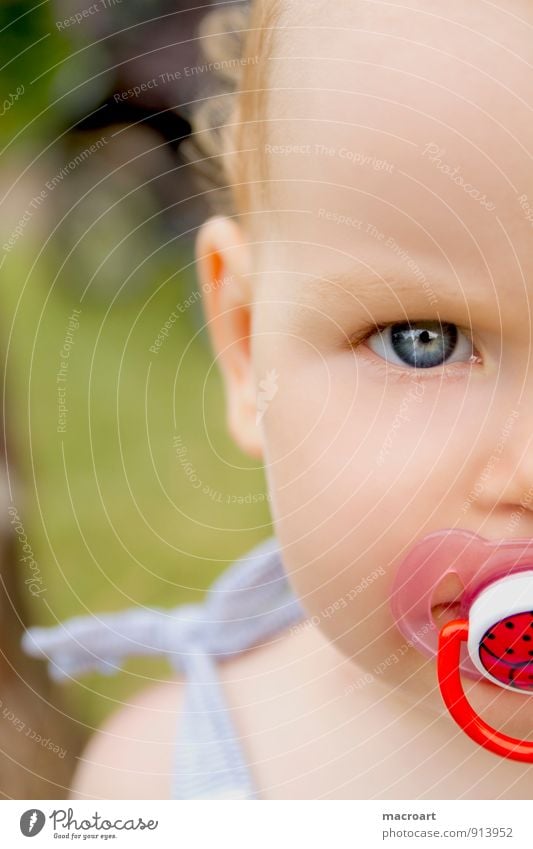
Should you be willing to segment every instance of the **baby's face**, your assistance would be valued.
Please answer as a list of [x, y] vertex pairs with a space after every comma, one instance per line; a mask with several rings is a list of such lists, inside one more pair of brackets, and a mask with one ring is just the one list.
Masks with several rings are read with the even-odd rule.
[[[433, 691], [434, 705], [439, 707], [434, 664], [405, 646], [388, 609], [395, 564], [422, 535], [443, 528], [465, 528], [489, 538], [533, 537], [533, 366], [532, 362], [533, 238], [533, 6], [528, 2], [448, 4], [421, 0], [407, 7], [375, 3], [318, 4], [304, 13], [297, 7], [276, 37], [269, 63], [268, 126], [262, 149], [269, 180], [263, 210], [254, 212], [252, 277], [254, 296], [252, 358], [262, 406], [261, 430], [275, 526], [294, 587], [323, 632], [362, 667], [417, 698]], [[488, 708], [496, 690], [489, 684], [476, 684], [477, 708]], [[525, 697], [504, 691], [497, 694], [502, 711], [521, 707]]]

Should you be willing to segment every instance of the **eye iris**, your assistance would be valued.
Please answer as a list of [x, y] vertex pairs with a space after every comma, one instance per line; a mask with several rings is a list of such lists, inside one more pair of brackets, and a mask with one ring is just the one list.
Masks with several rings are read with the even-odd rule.
[[455, 324], [434, 322], [394, 324], [391, 328], [391, 342], [397, 356], [407, 364], [417, 368], [426, 368], [438, 366], [446, 361], [452, 354], [457, 344], [458, 338], [458, 331]]

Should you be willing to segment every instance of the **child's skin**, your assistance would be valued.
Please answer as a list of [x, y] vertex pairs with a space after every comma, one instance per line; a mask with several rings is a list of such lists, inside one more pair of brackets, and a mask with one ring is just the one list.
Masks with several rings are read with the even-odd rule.
[[[412, 0], [408, 7], [397, 2], [300, 3], [284, 11], [265, 68], [268, 113], [259, 144], [268, 178], [252, 209], [238, 220], [217, 217], [205, 223], [198, 240], [199, 277], [211, 286], [204, 299], [207, 323], [226, 388], [229, 428], [242, 449], [265, 462], [276, 532], [293, 586], [318, 626], [296, 629], [220, 668], [259, 792], [265, 798], [531, 798], [527, 767], [489, 754], [470, 741], [449, 718], [437, 689], [435, 664], [404, 644], [389, 611], [389, 591], [397, 562], [422, 535], [444, 528], [460, 527], [490, 538], [533, 537], [533, 369], [532, 365], [533, 227], [527, 204], [533, 206], [533, 4], [522, 0], [458, 3]], [[78, 776], [78, 795], [141, 798], [168, 796], [179, 684], [167, 684], [144, 694], [93, 738]], [[448, 364], [416, 369], [398, 360], [387, 336], [381, 347], [374, 328], [407, 321], [449, 322], [459, 329], [458, 344]], [[533, 729], [531, 699], [484, 683], [464, 683], [471, 701], [491, 724], [514, 736], [527, 737]], [[255, 405], [258, 383], [275, 369], [277, 390], [258, 426]], [[330, 617], [322, 613], [378, 568], [384, 573]], [[452, 583], [436, 589], [435, 602], [453, 601], [456, 589]], [[497, 442], [510, 416], [514, 416], [510, 435]], [[436, 608], [438, 624], [454, 617]], [[361, 687], [366, 672], [374, 678]]]

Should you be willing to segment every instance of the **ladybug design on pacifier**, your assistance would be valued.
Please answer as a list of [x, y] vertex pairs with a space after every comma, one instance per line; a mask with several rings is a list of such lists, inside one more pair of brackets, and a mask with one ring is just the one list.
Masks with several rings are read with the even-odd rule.
[[508, 575], [485, 586], [472, 600], [468, 614], [469, 622], [468, 651], [473, 663], [486, 678], [504, 688], [533, 693], [533, 569]]
[[[440, 531], [425, 538], [408, 554], [397, 571], [392, 589], [391, 605], [398, 627], [414, 646], [429, 656], [436, 656], [439, 687], [445, 704], [453, 718], [468, 736], [483, 747], [503, 757], [533, 764], [533, 742], [512, 738], [492, 727], [477, 714], [466, 698], [461, 681], [461, 673], [477, 680], [488, 680], [492, 684], [525, 696], [533, 695], [533, 540], [487, 541], [469, 531]], [[436, 587], [450, 575], [464, 588], [459, 598], [447, 599], [449, 609], [457, 614], [439, 630], [434, 622], [432, 602]]]
[[482, 665], [490, 675], [500, 683], [515, 688], [533, 691], [533, 612], [528, 611], [504, 618], [486, 631], [481, 641], [479, 649], [479, 655]]

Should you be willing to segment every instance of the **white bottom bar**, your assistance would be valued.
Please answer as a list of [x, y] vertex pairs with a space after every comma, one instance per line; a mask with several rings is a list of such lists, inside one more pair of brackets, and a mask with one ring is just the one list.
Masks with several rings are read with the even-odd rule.
[[[288, 847], [305, 847], [311, 849], [334, 849], [338, 846], [369, 849], [390, 846], [470, 848], [480, 846], [524, 848], [531, 845], [531, 802], [525, 801], [293, 801], [131, 801], [63, 802], [42, 800], [31, 804], [26, 801], [0, 801], [1, 847], [35, 846], [42, 847], [69, 845], [181, 847], [187, 849], [229, 847], [233, 849], [281, 849]], [[35, 844], [27, 842], [34, 836]]]

